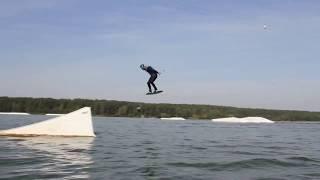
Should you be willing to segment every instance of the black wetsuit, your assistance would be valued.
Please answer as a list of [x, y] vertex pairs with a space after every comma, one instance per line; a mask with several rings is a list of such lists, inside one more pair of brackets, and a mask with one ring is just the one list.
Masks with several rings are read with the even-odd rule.
[[149, 92], [152, 92], [151, 85], [152, 85], [155, 91], [157, 91], [157, 87], [155, 86], [154, 81], [157, 79], [159, 72], [154, 69], [150, 66], [149, 66], [144, 70], [147, 71], [150, 75], [150, 77], [147, 83], [149, 90]]

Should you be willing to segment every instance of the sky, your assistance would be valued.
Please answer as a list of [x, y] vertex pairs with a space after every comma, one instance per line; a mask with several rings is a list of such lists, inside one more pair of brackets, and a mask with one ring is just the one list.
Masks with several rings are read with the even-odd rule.
[[[0, 0], [0, 96], [28, 97], [77, 98], [102, 99], [160, 103], [172, 103], [203, 104], [257, 108], [297, 110], [320, 111], [320, 1], [314, 0], [176, 0], [98, 0], [92, 1], [80, 0]], [[155, 83], [164, 93], [152, 96], [144, 95], [148, 90], [146, 84], [149, 75], [138, 68], [141, 63], [150, 65], [162, 73]]]

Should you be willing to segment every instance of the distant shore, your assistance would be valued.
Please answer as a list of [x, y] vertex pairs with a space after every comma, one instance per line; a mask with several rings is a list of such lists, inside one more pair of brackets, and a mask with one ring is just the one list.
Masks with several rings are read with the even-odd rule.
[[207, 105], [179, 104], [167, 104], [163, 103], [159, 104], [121, 101], [107, 100], [73, 99], [34, 98], [23, 97], [0, 97], [0, 112], [4, 112], [8, 113], [15, 112], [19, 112], [33, 114], [65, 114], [83, 107], [88, 106], [92, 108], [93, 115], [98, 116], [121, 117], [155, 117], [159, 118], [178, 117], [182, 117], [186, 119], [210, 119], [230, 117], [238, 117], [238, 118], [254, 116], [255, 117], [263, 117], [275, 121], [320, 121], [320, 112], [299, 111], [285, 110], [254, 109], [252, 108], [240, 108], [223, 106]]

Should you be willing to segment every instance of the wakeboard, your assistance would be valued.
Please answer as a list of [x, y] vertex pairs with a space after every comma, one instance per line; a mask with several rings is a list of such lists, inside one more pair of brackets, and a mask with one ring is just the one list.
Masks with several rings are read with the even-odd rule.
[[146, 93], [146, 95], [153, 95], [158, 94], [164, 92], [162, 90], [158, 90], [160, 91], [156, 91], [151, 93], [149, 92], [150, 93]]

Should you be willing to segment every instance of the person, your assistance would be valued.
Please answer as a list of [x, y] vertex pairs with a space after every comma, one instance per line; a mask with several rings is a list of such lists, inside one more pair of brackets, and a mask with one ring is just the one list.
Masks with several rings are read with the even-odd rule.
[[143, 64], [142, 65], [141, 63], [140, 68], [143, 70], [149, 73], [150, 75], [150, 77], [147, 83], [149, 89], [149, 93], [153, 93], [152, 92], [151, 84], [153, 86], [154, 90], [153, 94], [154, 93], [156, 93], [158, 89], [157, 88], [155, 84], [154, 83], [155, 80], [157, 79], [159, 72], [150, 66], [147, 66]]

